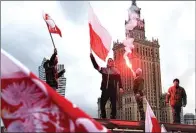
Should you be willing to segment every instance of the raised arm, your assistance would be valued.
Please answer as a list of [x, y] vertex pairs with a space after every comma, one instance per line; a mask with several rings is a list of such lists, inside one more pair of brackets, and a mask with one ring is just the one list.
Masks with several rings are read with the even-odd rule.
[[55, 59], [57, 54], [57, 50], [55, 49], [54, 48], [54, 53], [52, 55], [50, 59], [50, 65], [54, 64]]
[[61, 70], [58, 74], [58, 78], [62, 76], [65, 72], [65, 69]]
[[101, 72], [101, 68], [97, 63], [92, 53], [91, 52], [90, 56], [92, 63], [95, 69], [99, 71], [100, 72]]
[[43, 65], [44, 69], [47, 69], [48, 67], [48, 61], [46, 61]]
[[183, 87], [183, 97], [182, 95], [183, 102], [183, 106], [186, 106], [187, 102], [187, 97], [186, 92]]

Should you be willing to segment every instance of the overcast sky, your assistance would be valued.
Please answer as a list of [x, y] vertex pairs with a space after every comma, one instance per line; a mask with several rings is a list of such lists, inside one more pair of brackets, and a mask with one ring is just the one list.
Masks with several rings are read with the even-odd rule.
[[[58, 51], [59, 63], [65, 64], [66, 70], [67, 85], [66, 88], [66, 97], [74, 103], [81, 107], [85, 111], [93, 117], [97, 117], [97, 99], [101, 93], [100, 88], [101, 76], [98, 72], [94, 70], [89, 57], [89, 33], [87, 17], [88, 16], [87, 11], [88, 3], [84, 1], [72, 2], [67, 1], [63, 2], [56, 1], [44, 2], [23, 2], [3, 1], [1, 4], [1, 44], [2, 48], [18, 59], [37, 75], [38, 73], [38, 66], [41, 64], [43, 57], [49, 58], [53, 52], [53, 46], [45, 23], [42, 17], [42, 11], [49, 13], [61, 30], [63, 38], [61, 38], [57, 35], [53, 35], [54, 40]], [[144, 2], [140, 1], [136, 3], [141, 8], [142, 18], [145, 18], [146, 35], [149, 40], [153, 37], [158, 38], [160, 45], [161, 71], [163, 91], [167, 91], [172, 84], [174, 78], [179, 78], [182, 86], [186, 89], [188, 97], [188, 104], [184, 111], [185, 113], [189, 112], [194, 114], [195, 104], [195, 3], [190, 1], [175, 1], [171, 2], [147, 1]], [[96, 14], [104, 27], [109, 31], [113, 38], [113, 40], [122, 40], [125, 38], [124, 27], [124, 22], [128, 15], [127, 10], [131, 5], [131, 1], [118, 1], [112, 2], [99, 1], [95, 2], [90, 2]], [[98, 62], [103, 66], [106, 64]]]

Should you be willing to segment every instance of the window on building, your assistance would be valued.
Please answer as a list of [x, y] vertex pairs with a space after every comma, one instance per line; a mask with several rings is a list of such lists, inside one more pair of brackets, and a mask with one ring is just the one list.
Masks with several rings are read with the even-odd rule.
[[138, 52], [141, 56], [141, 47], [139, 47]]
[[148, 57], [150, 57], [150, 48], [147, 49], [148, 53]]
[[137, 46], [136, 51], [138, 54], [139, 52], [139, 48]]
[[145, 52], [143, 47], [142, 50], [142, 56], [145, 56]]

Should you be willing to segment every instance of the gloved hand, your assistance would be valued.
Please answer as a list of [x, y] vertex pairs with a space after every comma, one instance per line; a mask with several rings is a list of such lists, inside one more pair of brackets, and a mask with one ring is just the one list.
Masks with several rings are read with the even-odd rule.
[[56, 55], [57, 53], [57, 49], [55, 47], [54, 52]]
[[62, 72], [65, 73], [65, 69], [63, 69]]

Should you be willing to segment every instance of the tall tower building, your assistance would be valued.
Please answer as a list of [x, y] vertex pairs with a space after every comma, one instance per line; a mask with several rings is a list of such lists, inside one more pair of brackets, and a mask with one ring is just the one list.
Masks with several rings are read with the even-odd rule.
[[[146, 97], [154, 112], [157, 118], [160, 119], [160, 98], [162, 91], [161, 82], [160, 63], [159, 48], [159, 44], [158, 39], [147, 40], [145, 36], [145, 24], [144, 20], [140, 18], [138, 21], [138, 25], [132, 30], [126, 30], [124, 35], [128, 38], [134, 38], [134, 48], [132, 56], [130, 58], [131, 63], [132, 61], [133, 69], [136, 70], [139, 66], [143, 71], [143, 76], [145, 81], [144, 86], [146, 90]], [[133, 78], [132, 74], [130, 70], [127, 66], [124, 60], [123, 55], [125, 51], [124, 50], [124, 45], [118, 41], [114, 43], [114, 49], [113, 47], [114, 54], [114, 58], [116, 66], [120, 71], [123, 85], [125, 91], [130, 93], [130, 97], [133, 96], [132, 88], [133, 82]], [[130, 108], [132, 104], [131, 103], [130, 107], [126, 105], [126, 102], [123, 106], [122, 101], [119, 104], [121, 109], [122, 108]], [[137, 7], [136, 1], [133, 1], [131, 7], [129, 8], [133, 8], [133, 6], [135, 6], [141, 10], [139, 7]], [[139, 117], [137, 117], [136, 120], [139, 120]], [[125, 21], [125, 26], [127, 23], [127, 21]], [[120, 99], [123, 99], [123, 95], [122, 98]], [[140, 15], [140, 10], [139, 13]]]
[[[145, 81], [144, 86], [146, 90], [146, 98], [148, 101], [157, 118], [161, 121], [168, 122], [172, 122], [171, 108], [162, 101], [165, 99], [165, 95], [162, 95], [161, 74], [160, 66], [159, 45], [158, 39], [147, 40], [145, 34], [145, 23], [144, 19], [139, 18], [137, 25], [133, 30], [125, 30], [125, 37], [130, 38], [134, 38], [134, 47], [133, 54], [129, 58], [133, 66], [134, 71], [139, 67], [143, 70], [143, 76]], [[138, 113], [137, 105], [133, 93], [133, 76], [130, 70], [127, 66], [123, 57], [125, 52], [123, 44], [117, 40], [114, 44], [113, 50], [114, 54], [115, 65], [121, 73], [121, 77], [123, 88], [125, 91], [124, 95], [118, 94], [117, 109], [117, 118], [127, 120], [140, 120], [139, 111]], [[130, 9], [135, 8], [139, 8], [138, 13], [140, 17], [141, 8], [137, 7], [136, 0], [132, 0], [132, 4]], [[144, 99], [144, 109], [146, 109], [146, 104]], [[125, 19], [125, 26], [128, 22]], [[110, 103], [108, 102], [106, 106], [107, 108]], [[99, 107], [98, 112], [100, 116], [100, 109]], [[165, 115], [160, 115], [164, 112]]]
[[[61, 95], [64, 97], [65, 96], [66, 82], [66, 78], [64, 77], [64, 73], [58, 80], [58, 89], [56, 91]], [[46, 61], [46, 58], [44, 58], [41, 64], [38, 68], [39, 74], [39, 78], [43, 80], [44, 81], [46, 81], [45, 73], [45, 69], [44, 69], [43, 65]], [[58, 64], [57, 66], [57, 70], [60, 71], [60, 70], [64, 69], [64, 65], [62, 64]]]

